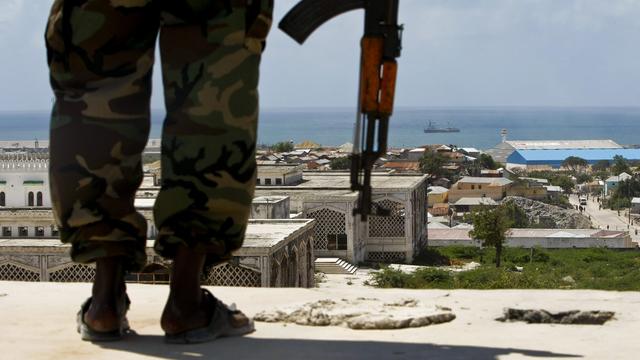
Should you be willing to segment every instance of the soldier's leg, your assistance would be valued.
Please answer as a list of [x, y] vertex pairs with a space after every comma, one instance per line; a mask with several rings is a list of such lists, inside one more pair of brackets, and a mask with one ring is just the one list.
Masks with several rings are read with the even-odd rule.
[[[188, 315], [179, 308], [199, 309], [199, 306], [186, 306], [191, 302], [201, 303], [199, 279], [205, 259], [210, 264], [217, 264], [229, 259], [233, 251], [241, 246], [246, 228], [254, 191], [256, 170], [255, 151], [258, 110], [258, 71], [263, 43], [270, 25], [272, 0], [256, 0], [247, 8], [247, 0], [203, 0], [201, 8], [182, 9], [179, 5], [166, 7], [166, 22], [161, 29], [160, 40], [167, 112], [163, 133], [162, 160], [162, 187], [155, 205], [154, 216], [159, 233], [155, 247], [158, 253], [174, 260], [171, 295], [161, 323], [167, 333], [174, 333], [204, 325], [209, 318], [200, 313]], [[179, 278], [183, 274], [190, 279]]]
[[53, 5], [46, 33], [47, 50], [51, 81], [56, 100], [52, 115], [50, 139], [50, 178], [53, 210], [62, 241], [71, 245], [71, 258], [80, 263], [97, 262], [97, 274], [93, 292], [94, 298], [88, 313], [98, 317], [103, 313], [103, 319], [94, 319], [93, 325], [97, 331], [112, 328], [115, 296], [124, 294], [124, 269], [136, 269], [145, 264], [146, 220], [134, 209], [134, 195], [142, 179], [141, 154], [146, 144], [149, 128], [149, 106], [153, 52], [160, 17], [151, 1], [129, 0], [56, 0]]

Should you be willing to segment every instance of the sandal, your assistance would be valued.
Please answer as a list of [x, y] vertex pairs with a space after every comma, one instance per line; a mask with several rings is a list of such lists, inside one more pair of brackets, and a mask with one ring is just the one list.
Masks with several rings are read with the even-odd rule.
[[122, 338], [130, 329], [128, 321], [126, 317], [126, 313], [129, 309], [131, 303], [127, 295], [125, 295], [125, 305], [120, 314], [119, 313], [120, 323], [119, 328], [111, 331], [97, 331], [92, 329], [85, 323], [84, 318], [85, 313], [87, 312], [91, 304], [92, 298], [90, 297], [81, 305], [81, 309], [77, 314], [77, 331], [81, 336], [82, 340], [95, 342], [114, 341], [121, 340]]
[[[208, 342], [221, 337], [241, 336], [255, 331], [254, 322], [243, 313], [235, 308], [235, 304], [228, 306], [214, 297], [208, 290], [202, 288], [204, 300], [203, 301], [213, 307], [211, 318], [207, 326], [174, 334], [165, 334], [165, 342], [173, 344], [187, 344]], [[233, 324], [238, 321], [243, 324]]]

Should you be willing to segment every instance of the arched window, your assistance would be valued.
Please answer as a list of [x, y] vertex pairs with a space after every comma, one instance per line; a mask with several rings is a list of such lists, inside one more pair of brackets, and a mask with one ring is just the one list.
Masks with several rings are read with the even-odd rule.
[[36, 201], [36, 205], [39, 206], [43, 206], [43, 196], [42, 192], [38, 192], [37, 194]]
[[0, 192], [0, 206], [6, 206], [6, 197], [5, 192]]
[[34, 194], [33, 192], [29, 192], [28, 195], [28, 206], [34, 206]]

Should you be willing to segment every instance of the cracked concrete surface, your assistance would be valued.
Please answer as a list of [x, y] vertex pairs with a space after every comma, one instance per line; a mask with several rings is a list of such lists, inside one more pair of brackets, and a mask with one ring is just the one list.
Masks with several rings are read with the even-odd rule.
[[[414, 309], [406, 299], [414, 299], [421, 305], [448, 308], [457, 316], [454, 321], [433, 326], [392, 330], [355, 330], [341, 326], [304, 326], [288, 323], [256, 323], [256, 332], [242, 338], [224, 338], [211, 343], [182, 346], [164, 344], [159, 321], [168, 292], [168, 286], [129, 284], [128, 291], [132, 304], [127, 317], [136, 333], [119, 342], [96, 344], [80, 341], [75, 329], [75, 316], [81, 303], [91, 292], [91, 283], [25, 283], [0, 281], [0, 293], [7, 295], [0, 298], [0, 359], [97, 359], [119, 360], [144, 359], [254, 359], [267, 360], [298, 359], [310, 360], [375, 359], [454, 359], [493, 360], [554, 358], [609, 359], [637, 359], [640, 328], [640, 292], [625, 292], [574, 290], [433, 290], [379, 289], [346, 285], [336, 288], [297, 289], [293, 288], [248, 288], [208, 287], [214, 295], [227, 303], [234, 303], [250, 317], [262, 311], [324, 300], [340, 303], [342, 299], [377, 299], [383, 304], [406, 304], [408, 309]], [[602, 309], [615, 312], [616, 319], [601, 326], [538, 324], [533, 325], [522, 322], [495, 322], [506, 307], [521, 309], [545, 309], [553, 313], [578, 309]]]

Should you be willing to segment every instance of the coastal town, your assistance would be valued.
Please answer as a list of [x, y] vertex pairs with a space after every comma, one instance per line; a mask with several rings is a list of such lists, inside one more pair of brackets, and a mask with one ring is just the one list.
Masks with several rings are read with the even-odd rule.
[[[473, 236], [473, 213], [508, 205], [516, 209], [521, 219], [511, 224], [505, 243], [507, 247], [531, 249], [565, 249], [588, 248], [633, 249], [638, 248], [640, 220], [640, 172], [636, 166], [640, 160], [640, 150], [624, 147], [611, 140], [567, 140], [545, 141], [507, 140], [505, 130], [502, 141], [493, 148], [484, 150], [447, 144], [432, 144], [406, 149], [391, 148], [376, 164], [372, 179], [374, 206], [389, 210], [389, 216], [371, 216], [365, 222], [351, 216], [357, 198], [349, 184], [350, 157], [354, 147], [350, 142], [337, 147], [327, 147], [308, 141], [297, 143], [287, 141], [259, 148], [256, 153], [257, 165], [256, 190], [246, 243], [231, 263], [211, 270], [206, 279], [210, 285], [313, 287], [315, 272], [354, 275], [360, 266], [366, 268], [380, 264], [412, 264], [427, 249], [455, 246], [482, 248], [483, 242]], [[90, 265], [74, 264], [56, 240], [59, 233], [52, 216], [48, 180], [48, 141], [0, 141], [0, 229], [0, 279], [39, 281], [91, 281], [94, 272]], [[158, 232], [153, 223], [153, 206], [161, 184], [160, 139], [150, 139], [143, 157], [144, 179], [136, 197], [135, 207], [148, 219], [148, 240], [154, 240]], [[130, 274], [130, 282], [164, 283], [168, 278], [168, 265], [148, 248], [149, 264], [140, 273]]]

